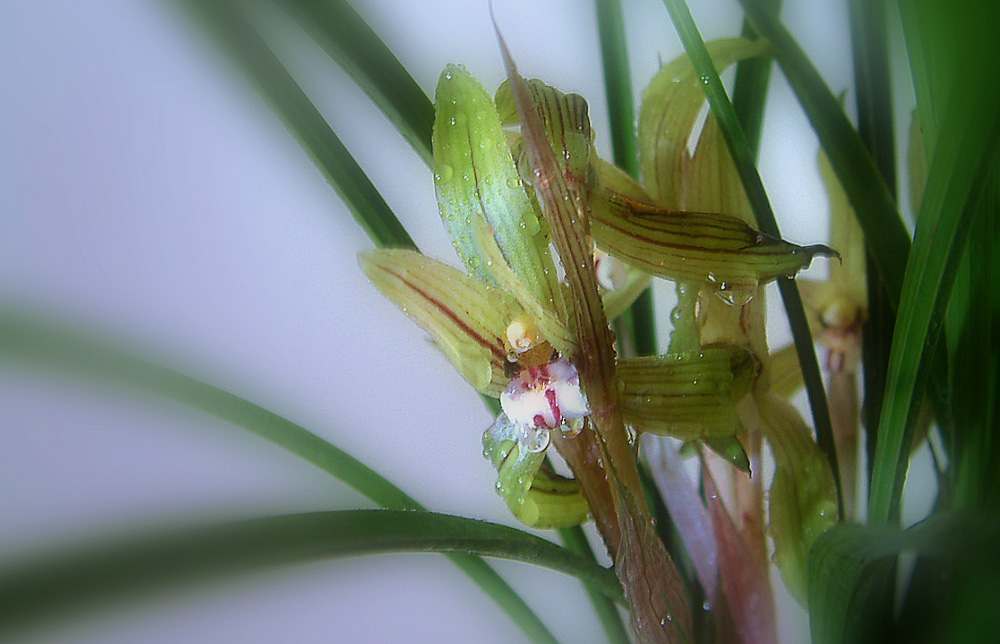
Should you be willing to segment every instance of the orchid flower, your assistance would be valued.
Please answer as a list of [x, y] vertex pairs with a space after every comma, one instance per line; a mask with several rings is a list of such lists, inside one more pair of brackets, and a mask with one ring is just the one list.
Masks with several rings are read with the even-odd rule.
[[[759, 368], [749, 351], [727, 342], [701, 344], [694, 327], [694, 304], [699, 288], [712, 289], [732, 304], [754, 292], [762, 282], [799, 272], [817, 254], [831, 254], [825, 246], [802, 247], [765, 236], [734, 216], [665, 209], [636, 181], [597, 157], [585, 101], [578, 95], [562, 93], [537, 80], [524, 81], [507, 58], [509, 78], [492, 98], [465, 69], [449, 65], [438, 82], [433, 143], [435, 184], [440, 213], [465, 271], [408, 250], [363, 251], [359, 262], [373, 284], [425, 329], [459, 372], [479, 393], [500, 399], [501, 414], [483, 435], [484, 455], [498, 471], [497, 489], [514, 515], [532, 527], [558, 527], [579, 524], [592, 514], [617, 566], [635, 615], [656, 615], [663, 601], [678, 607], [686, 603], [670, 580], [678, 574], [654, 532], [642, 497], [627, 429], [688, 439], [733, 441], [742, 428], [735, 403], [749, 392]], [[690, 293], [674, 314], [690, 321], [679, 326], [668, 355], [624, 359], [616, 357], [608, 321], [625, 310], [653, 275], [674, 280]], [[545, 463], [546, 450], [555, 442], [577, 479], [556, 475]], [[686, 608], [679, 625], [660, 624], [663, 632], [689, 631]], [[643, 570], [633, 567], [640, 556], [649, 557]]]

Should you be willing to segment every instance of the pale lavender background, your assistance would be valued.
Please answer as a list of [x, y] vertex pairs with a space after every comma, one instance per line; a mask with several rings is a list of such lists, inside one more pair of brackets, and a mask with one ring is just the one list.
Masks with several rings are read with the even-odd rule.
[[[366, 283], [356, 266], [356, 253], [370, 244], [310, 161], [257, 97], [163, 2], [3, 0], [0, 14], [0, 297], [81, 320], [158, 359], [250, 399], [305, 425], [356, 455], [434, 509], [514, 524], [493, 491], [494, 471], [480, 456], [480, 432], [491, 421], [474, 395], [405, 318]], [[0, 556], [41, 540], [70, 538], [111, 525], [173, 515], [230, 515], [371, 506], [335, 480], [262, 441], [190, 410], [77, 382], [56, 382], [5, 367], [0, 372]], [[519, 632], [474, 585], [440, 557], [416, 554], [325, 564], [234, 587], [228, 593], [182, 597], [156, 609], [110, 615], [40, 636], [46, 642], [459, 642], [522, 642]], [[344, 75], [311, 47], [294, 54], [313, 97], [426, 253], [452, 261], [452, 250], [438, 222], [429, 170]], [[368, 0], [360, 9], [430, 94], [445, 63], [462, 62], [492, 90], [502, 73], [485, 2]], [[497, 15], [523, 72], [587, 96], [602, 153], [609, 149], [594, 19], [589, 1], [497, 1]], [[804, 243], [826, 238], [826, 204], [814, 165], [815, 139], [779, 74], [775, 74], [761, 168], [786, 237]], [[557, 574], [518, 564], [497, 563], [564, 642], [600, 641], [601, 634], [577, 582]], [[851, 84], [845, 17], [817, 0], [791, 3], [785, 14], [836, 92]], [[662, 61], [682, 50], [660, 0], [626, 2], [637, 97]], [[732, 2], [691, 2], [706, 39], [738, 33], [740, 14]], [[782, 610], [787, 641], [798, 641], [806, 631], [801, 612], [785, 599]], [[776, 346], [785, 341], [778, 298], [771, 297]], [[810, 274], [822, 277], [827, 267], [819, 261]], [[910, 98], [903, 93], [900, 114], [906, 116]]]

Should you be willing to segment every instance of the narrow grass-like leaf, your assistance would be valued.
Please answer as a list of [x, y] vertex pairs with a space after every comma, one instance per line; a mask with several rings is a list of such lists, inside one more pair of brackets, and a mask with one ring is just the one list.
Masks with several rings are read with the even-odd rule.
[[347, 0], [273, 0], [291, 14], [313, 35], [317, 42], [350, 76], [388, 118], [419, 155], [430, 165], [432, 160], [431, 145], [431, 132], [434, 116], [433, 106], [425, 93], [389, 49]]
[[360, 224], [377, 245], [387, 247], [415, 248], [414, 242], [379, 193], [313, 104], [244, 16], [242, 8], [224, 0], [175, 0], [205, 29], [235, 63], [299, 142]]
[[[712, 112], [718, 121], [721, 129], [761, 231], [776, 238], [780, 238], [780, 232], [752, 155], [735, 113], [716, 70], [711, 57], [684, 0], [663, 0], [694, 68], [702, 79]], [[802, 301], [798, 291], [790, 280], [779, 278], [778, 283], [799, 357], [819, 445], [830, 463], [839, 503], [839, 472], [836, 461], [836, 451], [826, 397]]]
[[[618, 607], [613, 600], [601, 592], [588, 582], [584, 587], [607, 638], [611, 644], [631, 644]], [[562, 528], [558, 532], [565, 547], [586, 559], [595, 560], [594, 552], [582, 528]]]
[[[773, 63], [771, 57], [740, 60], [737, 65], [733, 91], [733, 106], [747, 139], [750, 150], [756, 156], [759, 152], [759, 146], [768, 89]], [[753, 40], [757, 39], [757, 35], [749, 21], [745, 19], [740, 33], [742, 38]], [[781, 5], [780, 0], [762, 0], [772, 11], [777, 12]]]
[[9, 633], [30, 623], [44, 623], [61, 612], [114, 599], [130, 599], [134, 594], [166, 586], [179, 587], [198, 581], [281, 566], [333, 558], [403, 552], [430, 552], [497, 557], [543, 566], [582, 579], [617, 601], [622, 601], [620, 585], [611, 571], [551, 542], [507, 526], [443, 514], [394, 510], [353, 510], [270, 517], [219, 525], [167, 530], [130, 537], [116, 536], [101, 544], [44, 554], [35, 559], [22, 555], [0, 568], [0, 633]]
[[636, 114], [634, 105], [630, 66], [626, 40], [622, 0], [595, 0], [605, 93], [607, 101], [614, 163], [634, 178], [639, 179], [638, 150], [635, 127]]
[[[0, 309], [0, 360], [17, 364], [51, 369], [148, 391], [207, 413], [248, 431], [286, 450], [343, 482], [382, 507], [415, 510], [423, 509], [415, 500], [376, 472], [334, 445], [304, 428], [253, 403], [213, 386], [135, 357], [101, 341], [38, 317]], [[538, 644], [556, 644], [557, 640], [528, 606], [496, 571], [480, 558], [458, 554], [448, 555], [450, 560], [464, 572], [507, 613], [532, 641]]]
[[929, 361], [935, 349], [953, 279], [979, 199], [997, 171], [996, 156], [1000, 134], [1000, 104], [993, 85], [981, 84], [978, 79], [974, 85], [964, 85], [965, 92], [952, 97], [930, 169], [928, 182], [921, 206], [913, 252], [910, 256], [890, 357], [886, 399], [880, 420], [870, 498], [870, 521], [877, 525], [898, 518], [898, 508], [909, 452], [909, 443], [929, 377]]
[[[838, 525], [817, 540], [809, 555], [809, 587], [810, 627], [814, 644], [845, 644], [870, 640], [872, 601], [881, 594], [880, 584], [882, 576], [876, 566], [879, 562], [904, 550], [915, 551], [919, 554], [949, 558], [994, 549], [999, 528], [996, 519], [957, 514], [938, 514], [904, 531], [882, 527], [868, 527], [846, 524]], [[930, 583], [941, 584], [940, 577]], [[944, 606], [934, 606], [939, 612]]]

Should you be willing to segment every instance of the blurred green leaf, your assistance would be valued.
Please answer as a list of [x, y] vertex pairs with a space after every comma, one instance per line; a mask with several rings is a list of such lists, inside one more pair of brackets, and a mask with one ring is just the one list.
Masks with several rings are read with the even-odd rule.
[[[904, 531], [883, 526], [869, 527], [847, 524], [838, 525], [819, 538], [809, 553], [809, 590], [810, 628], [814, 644], [852, 644], [871, 641], [877, 629], [884, 628], [875, 613], [882, 608], [876, 605], [881, 594], [882, 573], [878, 566], [905, 549], [923, 556], [976, 559], [983, 550], [994, 552], [999, 527], [996, 517], [978, 517], [966, 514], [938, 514]], [[944, 606], [935, 606], [939, 614], [948, 609]]]
[[[148, 391], [192, 407], [240, 427], [292, 453], [345, 483], [381, 506], [393, 509], [423, 509], [415, 500], [383, 477], [347, 453], [297, 424], [223, 390], [135, 357], [96, 339], [41, 318], [0, 309], [0, 360], [26, 366], [48, 368], [88, 378], [108, 380], [116, 384]], [[556, 644], [556, 640], [530, 608], [492, 567], [477, 557], [450, 554], [448, 558], [474, 580], [511, 618], [534, 643]]]
[[429, 98], [390, 50], [347, 0], [272, 0], [291, 14], [315, 39], [333, 60], [337, 62], [371, 99], [428, 165], [432, 163], [431, 134], [434, 118], [434, 108]]
[[909, 443], [930, 374], [930, 359], [934, 352], [954, 278], [973, 218], [985, 189], [997, 172], [997, 154], [1000, 138], [1000, 99], [994, 85], [977, 80], [961, 85], [963, 93], [952, 96], [928, 175], [928, 181], [921, 205], [913, 251], [909, 257], [890, 358], [885, 400], [880, 421], [870, 496], [870, 521], [877, 524], [896, 519], [909, 452]]
[[9, 633], [32, 623], [44, 623], [60, 613], [116, 599], [131, 599], [136, 593], [269, 568], [332, 558], [402, 552], [432, 552], [497, 557], [542, 566], [582, 579], [617, 601], [624, 601], [615, 573], [551, 542], [510, 527], [444, 514], [395, 510], [353, 510], [270, 517], [214, 526], [164, 530], [131, 537], [116, 537], [101, 544], [56, 552], [43, 552], [36, 559], [22, 555], [0, 567], [0, 633]]
[[174, 0], [182, 6], [234, 62], [271, 108], [282, 120], [344, 202], [356, 220], [377, 245], [385, 247], [415, 248], [414, 242], [363, 171], [314, 105], [249, 22], [243, 12], [244, 8], [226, 0]]

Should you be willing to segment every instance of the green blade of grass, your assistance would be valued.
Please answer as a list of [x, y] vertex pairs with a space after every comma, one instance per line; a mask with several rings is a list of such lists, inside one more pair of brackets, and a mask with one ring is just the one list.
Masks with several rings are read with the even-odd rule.
[[429, 166], [432, 162], [431, 136], [434, 120], [434, 107], [427, 95], [373, 30], [346, 0], [273, 0], [301, 24], [336, 63], [340, 65], [386, 116]]
[[[51, 369], [148, 391], [196, 409], [246, 430], [286, 450], [343, 482], [382, 507], [393, 509], [423, 509], [415, 500], [383, 477], [347, 453], [299, 425], [246, 400], [213, 386], [135, 357], [79, 332], [69, 330], [42, 318], [0, 310], [0, 361]], [[537, 644], [558, 644], [556, 639], [527, 604], [492, 567], [478, 557], [454, 554], [448, 558], [464, 572]]]
[[0, 569], [0, 633], [9, 633], [30, 624], [45, 623], [64, 612], [110, 600], [131, 598], [137, 593], [164, 587], [181, 587], [192, 582], [283, 566], [333, 558], [408, 552], [445, 553], [503, 558], [541, 566], [583, 579], [615, 601], [624, 601], [615, 573], [553, 543], [508, 526], [444, 514], [395, 510], [353, 510], [310, 513], [253, 519], [229, 524], [165, 530], [129, 537], [108, 537], [108, 541], [59, 552], [45, 552], [34, 559], [20, 555]]
[[[893, 197], [897, 195], [895, 143], [888, 51], [885, 44], [887, 37], [885, 3], [850, 0], [849, 8], [859, 134]], [[873, 256], [869, 250], [866, 254], [866, 282], [868, 297], [868, 317], [862, 328], [862, 357], [864, 397], [863, 414], [868, 459], [866, 473], [869, 481], [877, 436], [878, 421], [881, 411], [884, 385], [895, 318], [895, 314], [887, 296]]]
[[[886, 567], [899, 552], [906, 550], [947, 560], [966, 558], [970, 562], [985, 551], [992, 551], [999, 527], [995, 517], [940, 513], [904, 531], [886, 527], [869, 527], [845, 524], [836, 526], [820, 537], [811, 551], [809, 559], [809, 599], [811, 640], [816, 644], [842, 644], [862, 642], [913, 641], [896, 633], [894, 637], [876, 629], [884, 628], [884, 623], [872, 620], [872, 601], [878, 601], [881, 581], [880, 567]], [[945, 606], [936, 605], [936, 617]], [[936, 602], [941, 605], [940, 595], [935, 593]], [[940, 584], [942, 579], [936, 578], [931, 583]]]
[[[584, 584], [585, 590], [608, 640], [613, 644], [630, 644], [630, 639], [615, 601], [590, 582]], [[582, 528], [576, 527], [559, 529], [560, 538], [566, 547], [588, 561], [596, 561], [593, 550], [590, 545]]]
[[817, 134], [863, 228], [868, 245], [895, 309], [898, 302], [910, 241], [891, 193], [864, 143], [845, 115], [839, 103], [793, 38], [772, 13], [756, 0], [739, 0], [756, 31], [771, 43], [775, 57]]
[[957, 477], [954, 502], [956, 510], [982, 507], [991, 458], [992, 413], [994, 405], [992, 327], [993, 297], [991, 272], [983, 268], [993, 266], [993, 253], [996, 177], [993, 177], [988, 188], [988, 197], [982, 200], [973, 216], [968, 246], [962, 259], [948, 306], [964, 313], [963, 324], [957, 328], [949, 323], [948, 330], [959, 332], [959, 340], [951, 363], [956, 366], [952, 378], [956, 427], [962, 428], [957, 435], [959, 451], [954, 455]]
[[[737, 63], [732, 102], [739, 121], [743, 129], [750, 149], [755, 158], [758, 155], [768, 88], [773, 64], [772, 58], [768, 56], [746, 58]], [[752, 40], [757, 38], [757, 34], [748, 20], [744, 19], [740, 36]], [[780, 10], [781, 0], [762, 0], [770, 11], [776, 13]]]
[[[781, 237], [774, 214], [755, 164], [754, 159], [733, 107], [717, 73], [701, 36], [684, 0], [663, 0], [694, 67], [702, 78], [712, 112], [718, 121], [753, 210], [759, 229], [766, 234], [777, 238]], [[818, 443], [829, 461], [837, 490], [838, 506], [842, 504], [839, 473], [829, 411], [825, 391], [799, 290], [791, 279], [781, 278], [777, 282], [785, 307], [802, 370]]]
[[1000, 130], [1000, 106], [992, 86], [977, 79], [966, 84], [964, 94], [952, 96], [930, 168], [929, 178], [921, 206], [914, 246], [908, 262], [890, 357], [885, 401], [879, 425], [870, 496], [869, 520], [875, 525], [897, 520], [913, 428], [930, 374], [930, 359], [939, 337], [945, 307], [973, 217], [985, 188], [996, 171], [995, 158]]
[[363, 171], [314, 105], [248, 21], [241, 8], [223, 0], [174, 0], [182, 6], [236, 64], [309, 155], [359, 223], [378, 246], [387, 247], [415, 248], [414, 242]]

